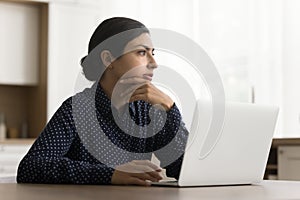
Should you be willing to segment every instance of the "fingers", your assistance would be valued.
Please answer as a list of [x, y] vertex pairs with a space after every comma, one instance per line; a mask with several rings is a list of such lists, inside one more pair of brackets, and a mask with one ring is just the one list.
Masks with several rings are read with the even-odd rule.
[[134, 176], [136, 176], [145, 180], [150, 180], [156, 182], [159, 180], [161, 180], [163, 178], [161, 174], [159, 172], [163, 171], [162, 170], [161, 168], [150, 161], [148, 160], [134, 160], [136, 161], [132, 161], [135, 165], [136, 163], [136, 169], [140, 171], [142, 173], [135, 173]]
[[[138, 88], [132, 93], [130, 99], [129, 97], [129, 102], [138, 101], [138, 100], [151, 101], [151, 97], [149, 96], [155, 96], [156, 92], [154, 92], [153, 88], [152, 90], [152, 85], [148, 84], [146, 84]], [[154, 102], [150, 102], [148, 103], [152, 103]], [[159, 96], [155, 97], [158, 98], [158, 97]]]
[[149, 84], [152, 84], [148, 81], [149, 82], [145, 81], [141, 83], [137, 83], [129, 87], [123, 92], [119, 95], [122, 97], [130, 95], [129, 94], [138, 92], [140, 93], [144, 92], [147, 92], [147, 88], [149, 88], [152, 86]]
[[135, 177], [130, 177], [128, 181], [128, 184], [134, 185], [147, 186], [151, 186], [151, 183], [146, 181], [147, 180], [143, 180]]
[[158, 174], [160, 173], [156, 172], [150, 172], [152, 173], [146, 172], [148, 173], [142, 173], [132, 174], [132, 176], [140, 179], [146, 181], [144, 180], [149, 180], [153, 182], [157, 182], [163, 178]]
[[112, 177], [111, 182], [112, 184], [117, 185], [134, 185], [149, 186], [152, 184], [150, 183], [145, 179], [133, 176], [132, 174], [123, 172], [121, 171], [115, 170]]
[[149, 180], [156, 182], [162, 179], [163, 179], [163, 177], [160, 173], [156, 171], [151, 171], [153, 172], [147, 172], [147, 174], [148, 174], [156, 180], [151, 180], [151, 179]]
[[129, 102], [132, 102], [142, 100], [150, 103], [152, 102], [149, 102], [149, 98], [146, 98], [148, 97], [142, 94], [140, 94], [138, 95], [131, 96], [131, 99], [130, 97]]
[[133, 95], [144, 94], [150, 94], [152, 91], [151, 87], [153, 86], [148, 85], [144, 85], [136, 89], [132, 95], [133, 97]]
[[121, 97], [127, 96], [132, 93], [135, 93], [137, 89], [141, 86], [143, 86], [141, 84], [139, 85], [134, 85], [130, 87], [120, 94]]
[[135, 160], [128, 163], [118, 166], [113, 174], [112, 179], [112, 184], [132, 184], [137, 185], [148, 186], [152, 184], [148, 182], [150, 181], [153, 182], [157, 182], [163, 178], [161, 174], [159, 173], [163, 170], [161, 168], [150, 161], [148, 160]]
[[132, 161], [116, 167], [117, 170], [125, 172], [134, 173], [141, 173], [155, 171], [161, 171], [161, 168], [158, 166], [154, 164], [150, 161], [146, 160], [136, 160]]
[[142, 77], [135, 76], [133, 77], [125, 78], [120, 80], [119, 82], [123, 84], [136, 84], [141, 83], [148, 82], [150, 81]]
[[150, 82], [142, 78], [138, 77], [134, 77], [132, 78], [124, 79], [123, 78], [122, 83], [135, 83], [135, 85], [129, 86], [127, 87], [125, 91], [120, 94], [121, 97], [125, 97], [131, 96], [127, 99], [126, 97], [127, 102], [132, 102], [142, 100], [147, 102], [153, 105], [158, 104], [163, 104], [165, 101], [165, 99], [169, 102], [168, 105], [172, 103], [172, 99], [158, 89]]
[[145, 180], [150, 180], [155, 182], [162, 179], [163, 178], [160, 174], [159, 172], [163, 171], [161, 169], [157, 170], [153, 170], [153, 169], [147, 166], [141, 165], [136, 165], [135, 173], [134, 171], [132, 174], [133, 176], [141, 178]]
[[133, 160], [132, 163], [135, 163], [137, 165], [142, 165], [150, 167], [152, 170], [149, 171], [154, 171], [158, 170], [160, 171], [162, 170], [160, 166], [155, 165], [154, 163], [149, 160]]

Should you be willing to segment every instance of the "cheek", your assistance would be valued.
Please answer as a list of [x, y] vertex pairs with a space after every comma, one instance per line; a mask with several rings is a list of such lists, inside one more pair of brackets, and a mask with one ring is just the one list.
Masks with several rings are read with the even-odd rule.
[[123, 78], [138, 77], [142, 77], [146, 70], [146, 68], [145, 66], [137, 65], [132, 65], [134, 64], [130, 65], [123, 66], [118, 70], [117, 75], [118, 79]]
[[142, 61], [135, 58], [129, 58], [127, 59], [125, 60], [127, 61], [120, 62], [118, 65], [118, 69], [119, 73], [123, 74], [135, 68], [139, 68], [144, 65], [145, 65]]
[[119, 79], [125, 74], [133, 68], [134, 68], [132, 64], [133, 63], [123, 62], [119, 62], [114, 65], [113, 66], [113, 71], [111, 71], [117, 79]]
[[136, 56], [130, 56], [132, 57], [128, 57], [124, 63], [125, 64], [127, 69], [130, 69], [144, 65], [145, 63], [142, 58], [134, 57]]
[[136, 64], [135, 66], [135, 63], [129, 62], [123, 62], [123, 63], [119, 65], [118, 70], [118, 74], [121, 75], [122, 75], [134, 68], [135, 68]]
[[147, 61], [141, 57], [136, 56], [131, 54], [129, 54], [123, 57], [115, 63], [115, 72], [114, 72], [118, 79], [122, 77], [125, 73], [127, 75], [124, 77], [141, 76], [144, 74], [147, 67]]

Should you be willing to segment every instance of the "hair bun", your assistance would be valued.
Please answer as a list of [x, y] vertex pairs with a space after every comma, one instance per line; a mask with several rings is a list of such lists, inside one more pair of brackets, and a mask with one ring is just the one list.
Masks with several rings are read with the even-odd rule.
[[87, 58], [87, 54], [86, 56], [82, 57], [80, 61], [80, 65], [83, 66], [83, 63], [86, 58]]

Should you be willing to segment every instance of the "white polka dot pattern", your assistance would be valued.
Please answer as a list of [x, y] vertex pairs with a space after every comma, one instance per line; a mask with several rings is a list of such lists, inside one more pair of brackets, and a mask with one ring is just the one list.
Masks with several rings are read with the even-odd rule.
[[[113, 167], [109, 167], [98, 160], [93, 156], [83, 144], [77, 132], [73, 117], [72, 108], [72, 97], [64, 102], [48, 123], [27, 154], [22, 160], [19, 165], [17, 179], [18, 183], [58, 183], [81, 184], [110, 184], [112, 175], [114, 171]], [[173, 150], [156, 155], [163, 164], [165, 156], [170, 157], [175, 156], [174, 152], [180, 153], [180, 157], [175, 157], [174, 162], [166, 166], [167, 175], [173, 177], [178, 178], [188, 133], [185, 128], [179, 111], [175, 104], [167, 113], [167, 119], [165, 124], [161, 124], [158, 110], [155, 119], [149, 119], [149, 111], [151, 105], [143, 101], [137, 101], [129, 104], [130, 116], [122, 116], [122, 128], [118, 127], [114, 121], [111, 109], [111, 101], [105, 94], [99, 84], [94, 84], [93, 87], [97, 87], [95, 97], [97, 119], [104, 132], [114, 145], [131, 152], [143, 152], [145, 156], [132, 157], [125, 155], [116, 155], [111, 152], [107, 152], [100, 148], [97, 143], [93, 144], [93, 138], [88, 138], [96, 151], [107, 159], [113, 159], [118, 163], [125, 163], [134, 160], [151, 159], [151, 153], [163, 147], [171, 141], [177, 133], [176, 142], [176, 146]], [[129, 119], [133, 119], [138, 126], [144, 126], [148, 124], [150, 120], [155, 120], [154, 123], [159, 127], [163, 127], [157, 134], [151, 137], [145, 138], [134, 137], [123, 132], [124, 128], [130, 131], [132, 127]], [[82, 101], [81, 109], [87, 109], [88, 104]], [[87, 94], [91, 92], [91, 89], [86, 89], [80, 94]], [[81, 123], [85, 123], [88, 118], [82, 115]], [[140, 135], [145, 137], [146, 132], [141, 132]]]

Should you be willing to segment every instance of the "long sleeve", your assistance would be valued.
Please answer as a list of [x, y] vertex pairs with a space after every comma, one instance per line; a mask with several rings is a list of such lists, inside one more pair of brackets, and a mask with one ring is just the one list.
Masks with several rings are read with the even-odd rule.
[[80, 138], [78, 137], [72, 116], [72, 111], [71, 98], [64, 102], [62, 106], [59, 108], [35, 142], [27, 154], [22, 160], [19, 165], [17, 177], [17, 183], [61, 183], [84, 184], [110, 184], [113, 171], [114, 170], [101, 163], [92, 157], [80, 142]]
[[[132, 145], [126, 145], [126, 142], [120, 146], [128, 151], [139, 153], [154, 153], [161, 163], [162, 167], [166, 168], [166, 172], [169, 177], [173, 177], [178, 179], [188, 136], [188, 132], [185, 127], [180, 112], [175, 104], [167, 112], [148, 103], [143, 101], [139, 101], [131, 104], [129, 117], [125, 112], [120, 118], [122, 127], [121, 128], [129, 133], [135, 133], [135, 135], [140, 135], [140, 137], [133, 137], [126, 134], [122, 140], [123, 141], [132, 141]], [[144, 160], [147, 156], [139, 158]]]
[[[166, 170], [167, 176], [177, 178], [178, 180], [184, 153], [188, 137], [188, 132], [182, 119], [180, 112], [174, 102], [174, 104], [172, 107], [167, 113], [165, 124], [164, 124], [162, 129], [157, 133], [157, 137], [154, 142], [154, 146], [162, 149], [158, 150], [155, 154], [161, 162], [161, 166], [165, 166]], [[159, 119], [160, 117], [154, 122], [158, 125], [158, 129], [162, 120]]]

